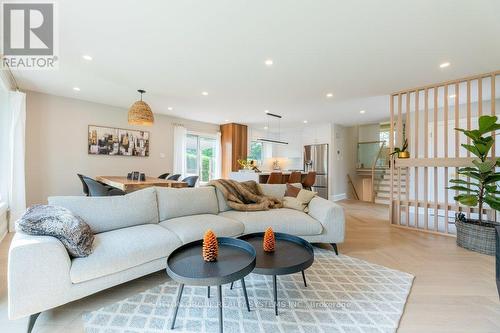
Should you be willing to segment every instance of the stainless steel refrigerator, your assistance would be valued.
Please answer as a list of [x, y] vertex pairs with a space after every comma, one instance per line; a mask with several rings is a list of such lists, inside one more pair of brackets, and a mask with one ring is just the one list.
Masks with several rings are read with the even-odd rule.
[[328, 159], [328, 144], [319, 144], [315, 145], [304, 145], [304, 170], [307, 172], [312, 171], [316, 171], [316, 179], [314, 184], [312, 188], [313, 191], [317, 192], [319, 196], [323, 198], [328, 199]]

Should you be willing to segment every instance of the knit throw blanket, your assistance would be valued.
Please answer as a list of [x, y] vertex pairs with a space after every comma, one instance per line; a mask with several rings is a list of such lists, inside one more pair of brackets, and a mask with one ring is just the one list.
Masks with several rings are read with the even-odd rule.
[[268, 210], [274, 208], [282, 208], [282, 201], [274, 197], [264, 195], [259, 185], [254, 181], [237, 182], [233, 180], [218, 179], [210, 181], [208, 185], [214, 186], [222, 192], [226, 201], [227, 201], [228, 206], [235, 210], [242, 211], [257, 211]]

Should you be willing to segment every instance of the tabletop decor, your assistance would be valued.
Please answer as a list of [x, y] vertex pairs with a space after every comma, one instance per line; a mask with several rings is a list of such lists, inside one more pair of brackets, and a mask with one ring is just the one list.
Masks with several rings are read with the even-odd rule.
[[500, 179], [500, 172], [496, 172], [496, 167], [500, 167], [500, 160], [489, 158], [489, 153], [495, 141], [493, 135], [486, 136], [484, 135], [500, 129], [500, 124], [497, 123], [497, 116], [480, 116], [478, 122], [478, 129], [471, 130], [467, 130], [456, 128], [456, 130], [462, 132], [471, 140], [472, 144], [462, 144], [461, 146], [478, 158], [472, 161], [473, 166], [459, 168], [457, 173], [467, 179], [451, 179], [450, 183], [456, 184], [448, 188], [463, 193], [456, 195], [454, 199], [463, 205], [474, 207], [478, 207], [477, 219], [466, 218], [463, 213], [457, 213], [455, 223], [457, 231], [457, 245], [464, 248], [489, 255], [495, 255], [495, 227], [500, 225], [500, 224], [494, 221], [483, 221], [483, 206], [486, 202], [493, 210], [500, 210], [500, 199], [496, 196], [500, 193], [497, 184]]
[[265, 252], [274, 252], [275, 250], [275, 236], [272, 228], [270, 227], [268, 227], [265, 231], [264, 237], [263, 240], [263, 248]]
[[203, 259], [207, 262], [213, 262], [217, 260], [218, 252], [218, 243], [217, 238], [215, 234], [212, 230], [208, 229], [205, 233], [203, 238], [203, 242], [202, 251]]

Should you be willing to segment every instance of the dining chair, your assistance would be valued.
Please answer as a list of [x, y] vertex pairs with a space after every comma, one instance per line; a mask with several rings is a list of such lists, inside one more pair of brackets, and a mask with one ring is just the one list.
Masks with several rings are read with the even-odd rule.
[[173, 180], [176, 181], [180, 178], [181, 174], [174, 174], [172, 175], [165, 179], [169, 180]]
[[280, 172], [271, 172], [267, 181], [267, 184], [282, 184], [282, 173]]
[[81, 182], [83, 187], [83, 193], [87, 196], [89, 196], [89, 189], [83, 178], [84, 176], [80, 174], [77, 174], [77, 175]]
[[171, 174], [169, 173], [165, 173], [161, 175], [157, 178], [162, 179], [167, 179], [167, 177]]
[[289, 183], [291, 184], [296, 183], [301, 183], [302, 179], [302, 173], [299, 171], [294, 171], [289, 175], [288, 182]]
[[89, 190], [89, 196], [93, 197], [100, 196], [115, 196], [124, 195], [127, 194], [123, 191], [117, 188], [112, 187], [99, 182], [91, 178], [86, 176], [82, 176], [82, 178]]
[[197, 176], [189, 176], [185, 178], [182, 181], [187, 183], [188, 185], [188, 187], [195, 187], [197, 181], [199, 177]]
[[303, 181], [302, 180], [302, 185], [304, 189], [311, 190], [312, 186], [314, 185], [316, 178], [316, 172], [312, 171], [310, 171], [305, 177]]

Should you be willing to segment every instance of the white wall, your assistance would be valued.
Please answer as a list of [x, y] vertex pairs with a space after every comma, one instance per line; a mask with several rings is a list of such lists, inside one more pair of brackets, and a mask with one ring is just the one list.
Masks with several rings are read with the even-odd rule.
[[380, 131], [380, 126], [379, 122], [374, 124], [370, 124], [360, 125], [358, 127], [358, 142], [368, 142], [379, 141], [380, 137], [379, 135]]
[[[151, 127], [130, 126], [127, 122], [127, 110], [106, 105], [33, 92], [27, 92], [26, 148], [26, 180], [27, 204], [45, 203], [48, 196], [57, 195], [82, 195], [82, 185], [75, 174], [79, 173], [93, 177], [100, 175], [125, 175], [131, 171], [145, 172], [147, 176], [157, 176], [165, 172], [172, 172], [173, 160], [173, 123], [183, 123], [189, 130], [207, 133], [216, 133], [219, 129], [218, 125], [197, 122], [155, 114], [155, 124]], [[150, 132], [150, 157], [101, 156], [87, 155], [87, 125], [96, 125], [146, 130]]]

